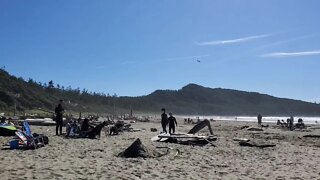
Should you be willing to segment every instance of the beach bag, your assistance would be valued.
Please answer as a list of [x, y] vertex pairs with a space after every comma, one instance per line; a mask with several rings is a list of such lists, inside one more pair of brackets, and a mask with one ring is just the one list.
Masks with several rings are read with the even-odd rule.
[[40, 136], [43, 140], [43, 142], [45, 145], [49, 143], [49, 139], [48, 136], [46, 136], [42, 134], [39, 134], [35, 133], [34, 132], [33, 137], [37, 137]]

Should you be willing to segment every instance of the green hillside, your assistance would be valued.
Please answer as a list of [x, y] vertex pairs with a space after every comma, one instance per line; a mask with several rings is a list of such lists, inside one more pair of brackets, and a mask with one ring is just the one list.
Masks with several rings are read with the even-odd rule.
[[195, 84], [190, 84], [177, 91], [159, 90], [147, 96], [147, 100], [157, 102], [157, 107], [159, 108], [163, 106], [168, 108], [175, 112], [187, 114], [194, 114], [209, 115], [213, 114], [222, 115], [255, 115], [259, 113], [266, 115], [300, 115], [313, 116], [320, 115], [320, 105], [296, 100], [275, 97], [254, 92], [249, 92], [226, 89], [216, 88], [215, 89], [203, 87]]
[[158, 90], [146, 96], [134, 97], [124, 97], [110, 96], [102, 93], [88, 92], [87, 90], [73, 89], [69, 87], [66, 88], [55, 84], [51, 81], [42, 84], [31, 79], [27, 80], [13, 76], [4, 70], [0, 70], [0, 111], [8, 112], [12, 112], [15, 103], [18, 111], [23, 112], [27, 110], [40, 108], [48, 110], [53, 110], [59, 99], [65, 99], [65, 108], [71, 112], [81, 112], [111, 114], [116, 113], [128, 113], [131, 107], [135, 112], [146, 113], [159, 113], [161, 108], [164, 107], [176, 114], [203, 115], [255, 115], [259, 113], [266, 115], [295, 115], [316, 116], [320, 116], [320, 105], [318, 104], [289, 99], [279, 98], [253, 92], [247, 92], [227, 89], [215, 88], [215, 89], [203, 87], [195, 84], [190, 84], [179, 90]]
[[65, 106], [69, 111], [74, 112], [85, 112], [100, 113], [104, 112], [106, 113], [110, 112], [116, 97], [106, 96], [105, 94], [88, 92], [87, 90], [73, 89], [70, 87], [61, 87], [58, 85], [54, 85], [52, 81], [48, 83], [43, 83], [37, 82], [31, 79], [27, 81], [21, 78], [18, 78], [9, 74], [9, 73], [4, 70], [0, 70], [0, 110], [5, 111], [13, 111], [14, 107], [14, 103], [16, 100], [16, 106], [18, 111], [21, 111], [40, 108], [52, 111], [56, 105], [60, 98], [61, 99], [65, 100]]

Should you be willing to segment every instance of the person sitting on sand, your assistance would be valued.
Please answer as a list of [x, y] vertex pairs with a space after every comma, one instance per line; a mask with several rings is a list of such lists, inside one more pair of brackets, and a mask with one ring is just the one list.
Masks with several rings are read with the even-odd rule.
[[297, 128], [305, 128], [305, 125], [302, 119], [300, 118], [299, 117], [298, 122], [295, 126]]
[[80, 133], [79, 134], [81, 138], [90, 138], [92, 139], [97, 137], [95, 136], [99, 136], [100, 138], [102, 128], [108, 123], [105, 121], [101, 123], [96, 126], [93, 126], [89, 124], [89, 119], [85, 118], [82, 124]]
[[69, 136], [71, 129], [71, 121], [68, 121], [66, 125], [66, 137], [70, 137]]
[[86, 137], [90, 138], [91, 139], [97, 138], [96, 137], [97, 135], [100, 139], [101, 135], [101, 131], [103, 127], [107, 125], [107, 122], [105, 121], [96, 126], [88, 132]]
[[120, 130], [121, 132], [124, 126], [124, 122], [122, 121], [118, 121], [112, 126], [111, 126], [110, 130], [109, 135], [118, 135], [119, 133]]
[[77, 121], [78, 120], [73, 120], [72, 124], [71, 125], [71, 136], [75, 136], [75, 135], [80, 133], [80, 127]]
[[161, 116], [161, 123], [163, 130], [164, 133], [167, 133], [166, 127], [168, 123], [168, 117], [166, 113], [165, 112], [166, 111], [165, 108], [160, 109], [164, 112], [162, 113]]
[[89, 119], [87, 118], [85, 118], [82, 124], [80, 129], [81, 133], [80, 132], [81, 136], [86, 136], [87, 134], [90, 130], [91, 129], [95, 127], [89, 124]]
[[277, 120], [277, 125], [281, 125], [283, 124], [279, 121], [281, 120]]
[[75, 135], [80, 133], [80, 128], [78, 123], [77, 120], [70, 120], [66, 125], [66, 137], [72, 136], [70, 137], [77, 136]]
[[[169, 134], [172, 134], [173, 133], [174, 135], [175, 131], [175, 126], [177, 126], [177, 122], [175, 116], [174, 118], [172, 114], [170, 111], [168, 120], [169, 122]], [[171, 132], [172, 129], [172, 133]]]
[[283, 119], [281, 121], [283, 126], [285, 126], [286, 128], [287, 124]]

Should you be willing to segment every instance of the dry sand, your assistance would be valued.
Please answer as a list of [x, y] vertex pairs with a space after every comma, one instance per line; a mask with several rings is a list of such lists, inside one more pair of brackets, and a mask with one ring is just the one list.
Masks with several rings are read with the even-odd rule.
[[[320, 138], [303, 138], [302, 136], [308, 134], [320, 134], [320, 129], [308, 129], [304, 131], [288, 131], [270, 127], [260, 132], [253, 132], [239, 129], [243, 125], [256, 126], [256, 124], [245, 122], [236, 122], [219, 121], [211, 122], [214, 132], [218, 139], [215, 143], [216, 147], [209, 145], [202, 147], [156, 142], [151, 142], [150, 138], [154, 136], [159, 132], [151, 132], [149, 128], [154, 127], [160, 130], [160, 124], [155, 122], [145, 123], [136, 123], [132, 125], [134, 128], [145, 129], [145, 131], [135, 132], [126, 132], [117, 136], [105, 136], [103, 132], [100, 140], [82, 139], [68, 139], [58, 136], [54, 136], [54, 127], [31, 127], [33, 132], [48, 134], [50, 142], [48, 146], [35, 150], [1, 150], [0, 163], [0, 179], [117, 179], [320, 179]], [[173, 148], [168, 155], [157, 158], [138, 158], [126, 159], [115, 156], [120, 152], [127, 148], [136, 138], [140, 138], [143, 144], [148, 148], [161, 152], [165, 151], [155, 147], [160, 146]], [[241, 147], [237, 142], [233, 141], [234, 137], [248, 138], [255, 142], [276, 144], [276, 147], [267, 148], [247, 147]], [[177, 132], [186, 132], [194, 126], [185, 124], [178, 120]], [[0, 137], [0, 143], [4, 144], [11, 138], [5, 137]], [[181, 154], [175, 157], [176, 149], [180, 149]], [[208, 133], [207, 129], [200, 133]]]

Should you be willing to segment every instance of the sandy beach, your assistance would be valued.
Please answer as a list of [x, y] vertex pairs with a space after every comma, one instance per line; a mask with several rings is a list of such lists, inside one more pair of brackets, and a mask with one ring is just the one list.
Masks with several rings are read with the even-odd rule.
[[[55, 127], [31, 126], [33, 132], [49, 135], [49, 145], [35, 150], [1, 150], [0, 163], [0, 173], [1, 179], [124, 179], [320, 179], [320, 138], [305, 138], [304, 135], [311, 134], [320, 135], [320, 126], [313, 125], [303, 130], [288, 131], [280, 128], [275, 128], [273, 124], [261, 131], [249, 131], [240, 128], [245, 125], [257, 127], [256, 123], [245, 122], [216, 121], [211, 123], [215, 135], [219, 138], [214, 143], [216, 147], [208, 145], [201, 147], [175, 144], [171, 143], [151, 142], [151, 138], [159, 133], [160, 129], [159, 122], [154, 121], [145, 123], [139, 122], [132, 124], [133, 128], [144, 130], [137, 132], [125, 132], [115, 136], [106, 136], [103, 132], [100, 139], [68, 139], [54, 135]], [[156, 158], [132, 158], [128, 159], [117, 157], [117, 154], [126, 149], [136, 138], [140, 138], [143, 144], [149, 149], [161, 152], [165, 150], [157, 147], [171, 147], [169, 154]], [[275, 147], [264, 148], [240, 146], [238, 142], [233, 141], [233, 137], [247, 138], [256, 143], [276, 144]], [[190, 124], [186, 124], [180, 119], [178, 123], [177, 132], [186, 132], [194, 126]], [[11, 137], [0, 137], [1, 144], [6, 144]], [[157, 128], [159, 132], [151, 132], [149, 128]], [[200, 133], [209, 133], [206, 128]], [[176, 156], [177, 148], [181, 153]]]

